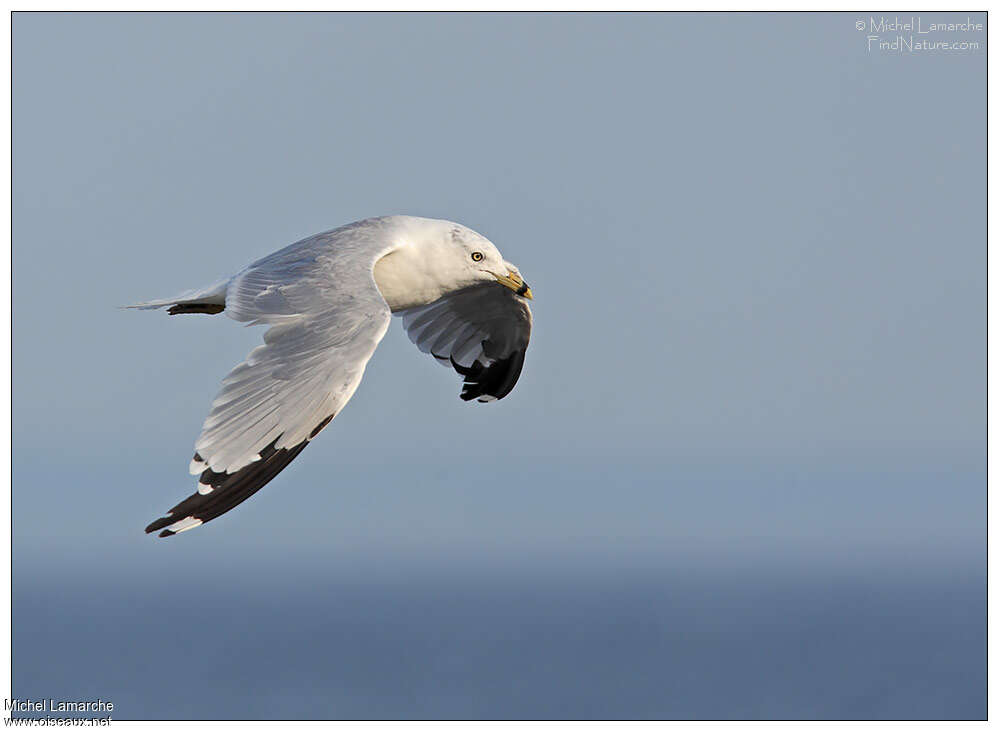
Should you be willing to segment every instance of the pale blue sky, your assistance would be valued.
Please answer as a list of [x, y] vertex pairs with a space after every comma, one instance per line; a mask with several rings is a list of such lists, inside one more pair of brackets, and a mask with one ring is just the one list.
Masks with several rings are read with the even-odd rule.
[[[392, 444], [393, 455], [453, 466], [470, 455], [496, 467], [536, 460], [690, 461], [910, 465], [914, 460], [982, 467], [984, 456], [985, 252], [984, 55], [884, 56], [868, 54], [850, 15], [654, 16], [18, 15], [14, 26], [14, 287], [15, 469], [28, 453], [101, 474], [116, 461], [128, 461], [128, 482], [104, 474], [102, 498], [159, 511], [188, 490], [187, 454], [220, 379], [261, 335], [222, 320], [117, 311], [117, 305], [206, 284], [297, 238], [367, 216], [398, 212], [453, 218], [489, 235], [535, 286], [536, 329], [524, 375], [513, 397], [491, 407], [463, 404], [454, 378], [410, 346], [399, 328], [390, 330], [349, 410], [298, 462], [319, 466], [366, 463]], [[176, 488], [152, 488], [147, 475], [174, 476]], [[335, 489], [312, 498], [338, 505]], [[109, 508], [91, 497], [90, 507], [104, 516]], [[475, 480], [462, 475], [472, 502]]]
[[[15, 14], [13, 24], [13, 468], [15, 565], [62, 572], [114, 571], [123, 587], [138, 577], [183, 575], [195, 583], [226, 573], [250, 577], [262, 567], [361, 568], [390, 575], [414, 565], [690, 568], [802, 567], [864, 572], [903, 566], [947, 574], [985, 567], [986, 51], [913, 55], [870, 52], [853, 14], [701, 15], [100, 15]], [[458, 220], [491, 238], [534, 288], [535, 331], [522, 378], [512, 396], [492, 406], [461, 403], [457, 378], [414, 349], [394, 322], [348, 409], [278, 479], [230, 515], [166, 543], [143, 536], [141, 528], [194, 489], [186, 470], [196, 435], [221, 378], [262, 336], [227, 319], [117, 310], [117, 306], [205, 285], [297, 239], [362, 217], [402, 212]]]

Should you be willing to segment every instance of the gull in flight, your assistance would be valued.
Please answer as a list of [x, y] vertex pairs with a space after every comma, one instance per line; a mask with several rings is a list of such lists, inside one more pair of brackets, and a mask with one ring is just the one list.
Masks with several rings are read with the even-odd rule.
[[304, 239], [259, 260], [228, 279], [201, 290], [129, 306], [140, 309], [168, 308], [168, 314], [224, 313], [236, 321], [268, 325], [262, 344], [225, 377], [197, 440], [189, 472], [198, 477], [197, 491], [144, 529], [164, 537], [192, 529], [223, 514], [254, 494], [290, 463], [344, 407], [360, 383], [366, 365], [386, 331], [392, 314], [401, 316], [408, 336], [420, 349], [464, 378], [460, 399], [486, 402], [501, 399], [511, 392], [521, 373], [532, 327], [532, 315], [527, 303], [533, 294], [516, 267], [506, 261], [490, 240], [466, 227], [450, 221], [404, 216], [391, 216], [363, 220]]

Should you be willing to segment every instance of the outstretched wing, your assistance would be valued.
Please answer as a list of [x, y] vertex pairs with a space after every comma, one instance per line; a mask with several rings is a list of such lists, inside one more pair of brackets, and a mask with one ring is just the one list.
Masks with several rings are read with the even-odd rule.
[[264, 334], [264, 342], [226, 376], [196, 443], [190, 473], [200, 475], [197, 492], [171, 509], [169, 515], [151, 523], [145, 532], [160, 530], [163, 537], [201, 525], [240, 504], [277, 475], [340, 411], [358, 387], [366, 365], [390, 322], [390, 311], [374, 282], [373, 263], [388, 250], [341, 229], [304, 240], [257, 262], [233, 278], [226, 287], [225, 313], [237, 320], [272, 325]]
[[467, 401], [474, 399], [485, 402], [501, 399], [511, 392], [520, 375], [531, 333], [532, 315], [526, 300], [502, 285], [487, 284], [458, 291], [427, 305], [401, 311], [404, 326], [410, 339], [421, 351], [431, 354], [443, 365], [452, 367], [465, 379], [460, 398]]

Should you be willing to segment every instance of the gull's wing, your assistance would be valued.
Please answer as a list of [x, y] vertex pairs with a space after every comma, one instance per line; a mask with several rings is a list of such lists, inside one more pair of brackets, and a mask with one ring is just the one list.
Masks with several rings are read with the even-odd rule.
[[425, 306], [411, 308], [399, 312], [410, 340], [422, 351], [433, 355], [442, 365], [451, 366], [465, 379], [460, 397], [466, 401], [474, 399], [485, 402], [501, 399], [510, 393], [520, 376], [531, 333], [532, 315], [526, 300], [500, 284], [487, 284], [458, 291]]
[[196, 445], [190, 473], [199, 475], [198, 491], [146, 528], [147, 533], [161, 529], [164, 537], [203, 524], [238, 505], [273, 479], [344, 406], [358, 386], [367, 363], [389, 325], [391, 314], [373, 279], [373, 263], [391, 248], [378, 242], [377, 232], [346, 227], [296, 243], [251, 265], [226, 283], [225, 313], [239, 321], [270, 324], [261, 345], [225, 377]]

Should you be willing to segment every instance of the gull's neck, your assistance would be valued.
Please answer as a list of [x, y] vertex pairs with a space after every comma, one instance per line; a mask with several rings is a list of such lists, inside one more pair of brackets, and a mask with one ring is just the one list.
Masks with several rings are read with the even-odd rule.
[[456, 273], [451, 265], [454, 260], [454, 248], [447, 233], [454, 225], [449, 222], [426, 219], [406, 218], [396, 235], [399, 244], [389, 253], [375, 263], [373, 274], [377, 287], [393, 312], [434, 302], [455, 288]]

